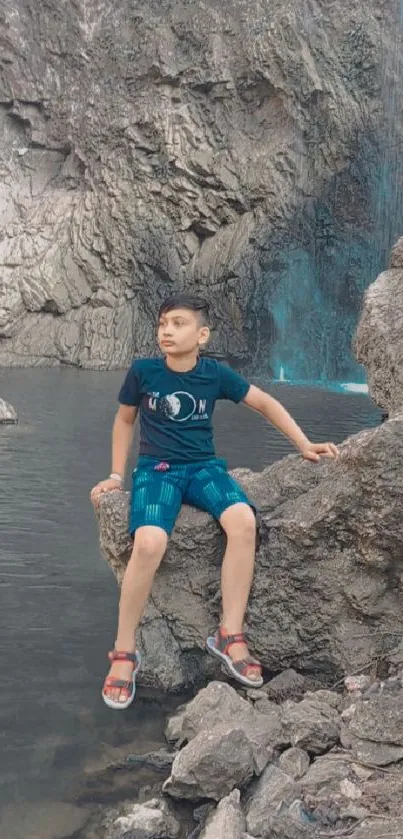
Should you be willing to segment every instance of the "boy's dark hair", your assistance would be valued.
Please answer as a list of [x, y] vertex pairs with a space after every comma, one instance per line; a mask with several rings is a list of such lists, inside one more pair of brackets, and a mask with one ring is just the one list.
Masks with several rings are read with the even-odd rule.
[[209, 320], [209, 306], [206, 300], [201, 297], [184, 293], [171, 296], [164, 301], [160, 307], [158, 315], [159, 319], [165, 314], [175, 309], [188, 309], [198, 315], [203, 325], [207, 324]]

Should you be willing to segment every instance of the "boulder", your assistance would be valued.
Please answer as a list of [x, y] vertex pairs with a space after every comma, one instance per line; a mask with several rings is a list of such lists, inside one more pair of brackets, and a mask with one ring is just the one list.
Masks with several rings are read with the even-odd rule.
[[283, 752], [279, 759], [278, 764], [279, 768], [290, 776], [295, 780], [299, 780], [308, 771], [310, 764], [310, 759], [308, 753], [302, 749], [297, 747], [293, 747]]
[[367, 701], [357, 702], [355, 712], [348, 726], [352, 734], [358, 737], [380, 743], [385, 743], [403, 746], [403, 691], [398, 681], [398, 692], [394, 695], [386, 692], [378, 696], [370, 696]]
[[17, 413], [13, 407], [8, 403], [2, 399], [0, 399], [0, 424], [15, 424], [18, 422], [18, 418]]
[[279, 702], [289, 699], [297, 700], [303, 697], [305, 686], [305, 678], [293, 669], [289, 668], [276, 676], [264, 685], [264, 689], [270, 699]]
[[[294, 667], [328, 685], [358, 670], [368, 672], [377, 660], [386, 661], [403, 633], [403, 595], [401, 558], [403, 547], [401, 512], [403, 505], [403, 415], [348, 439], [341, 447], [338, 461], [312, 464], [292, 455], [257, 474], [243, 469], [233, 473], [261, 509], [260, 542], [246, 625], [251, 647], [268, 671], [277, 672]], [[138, 637], [145, 656], [139, 681], [168, 691], [195, 685], [221, 670], [205, 653], [205, 638], [218, 626], [220, 602], [219, 591], [221, 558], [224, 546], [221, 530], [207, 514], [185, 506], [181, 512], [167, 552], [154, 581], [152, 601], [147, 606]], [[131, 543], [127, 533], [127, 494], [115, 492], [103, 495], [98, 513], [102, 551], [120, 581], [130, 554]]]
[[367, 374], [370, 394], [374, 400], [390, 417], [397, 416], [403, 409], [403, 236], [395, 246], [392, 252], [389, 269], [385, 271], [370, 285], [365, 294], [363, 307], [354, 342], [357, 360], [365, 366]]
[[132, 837], [136, 839], [178, 839], [180, 832], [180, 825], [165, 801], [158, 799], [152, 799], [142, 804], [126, 805], [125, 814], [112, 819], [107, 817], [106, 821], [111, 822], [106, 831], [105, 839], [128, 839]]
[[284, 805], [289, 805], [295, 800], [299, 798], [300, 788], [297, 782], [289, 775], [274, 765], [269, 765], [264, 771], [257, 784], [256, 788], [253, 792], [246, 809], [247, 830], [254, 836], [270, 839], [270, 817]]
[[273, 754], [273, 750], [288, 744], [288, 735], [283, 729], [281, 719], [281, 709], [275, 705], [268, 713], [261, 713], [245, 700], [229, 685], [219, 682], [212, 682], [204, 689], [176, 715], [170, 719], [166, 731], [167, 740], [174, 741], [178, 747], [184, 742], [188, 742], [207, 731], [213, 731], [223, 723], [234, 727], [235, 732], [241, 724], [252, 750], [255, 772], [259, 774]]
[[244, 839], [246, 823], [240, 802], [240, 792], [236, 789], [222, 800], [208, 818], [206, 823], [200, 835], [200, 839], [234, 839]]
[[312, 754], [320, 754], [328, 750], [339, 741], [341, 721], [337, 711], [328, 704], [313, 696], [298, 703], [288, 700], [282, 706], [282, 724], [289, 737], [291, 744], [301, 748]]
[[226, 796], [236, 787], [245, 787], [254, 775], [255, 763], [252, 745], [241, 723], [233, 722], [216, 725], [197, 735], [179, 753], [173, 763], [170, 777], [164, 782], [163, 789], [170, 797], [195, 801], [208, 797], [218, 802]]
[[302, 778], [300, 784], [302, 790], [305, 797], [309, 796], [310, 800], [315, 802], [326, 801], [332, 796], [340, 791], [340, 784], [350, 778], [351, 770], [351, 761], [348, 756], [336, 753], [321, 756], [316, 758]]
[[344, 746], [350, 749], [357, 760], [365, 763], [382, 766], [403, 760], [403, 691], [400, 679], [395, 682], [397, 690], [392, 692], [384, 691], [371, 694], [366, 698], [358, 699], [350, 708], [348, 714], [344, 715], [343, 725], [341, 731], [341, 740]]

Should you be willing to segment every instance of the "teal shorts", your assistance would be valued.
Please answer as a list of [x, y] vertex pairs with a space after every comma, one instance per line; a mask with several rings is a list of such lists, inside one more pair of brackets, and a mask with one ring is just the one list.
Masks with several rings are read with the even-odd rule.
[[253, 508], [246, 494], [228, 473], [225, 460], [213, 458], [206, 461], [187, 464], [170, 464], [147, 457], [140, 457], [133, 475], [129, 523], [129, 531], [132, 536], [138, 528], [145, 526], [156, 526], [162, 528], [167, 534], [171, 534], [182, 504], [188, 504], [210, 513], [215, 519], [219, 520], [224, 511], [231, 506], [238, 503], [245, 503]]

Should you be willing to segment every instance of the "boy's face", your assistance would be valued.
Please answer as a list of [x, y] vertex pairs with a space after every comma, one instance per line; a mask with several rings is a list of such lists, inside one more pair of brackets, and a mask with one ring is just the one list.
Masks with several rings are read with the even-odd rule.
[[180, 355], [194, 352], [206, 344], [209, 336], [209, 329], [206, 325], [201, 325], [199, 317], [197, 313], [187, 309], [182, 309], [178, 308], [163, 314], [159, 320], [158, 329], [158, 342], [162, 352], [166, 355]]

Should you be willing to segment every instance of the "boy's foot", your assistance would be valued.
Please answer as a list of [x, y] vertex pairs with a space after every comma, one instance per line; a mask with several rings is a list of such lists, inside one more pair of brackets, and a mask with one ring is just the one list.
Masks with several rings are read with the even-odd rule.
[[263, 686], [262, 669], [260, 663], [250, 655], [248, 649], [245, 638], [244, 633], [230, 634], [224, 629], [220, 627], [215, 636], [210, 636], [207, 640], [207, 650], [213, 655], [221, 660], [229, 674], [243, 685], [250, 687], [259, 687]]
[[110, 707], [117, 709], [125, 709], [130, 705], [134, 698], [136, 689], [135, 682], [135, 677], [140, 666], [140, 653], [131, 651], [129, 652], [123, 652], [114, 650], [107, 655], [112, 662], [110, 670], [105, 680], [102, 692], [102, 696], [106, 704]]

